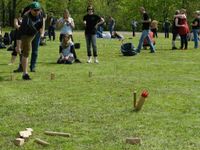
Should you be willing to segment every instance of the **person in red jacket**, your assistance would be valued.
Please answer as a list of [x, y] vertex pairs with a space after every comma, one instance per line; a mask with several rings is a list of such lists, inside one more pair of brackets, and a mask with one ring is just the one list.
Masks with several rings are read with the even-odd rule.
[[175, 16], [179, 18], [179, 21], [176, 21], [176, 25], [178, 28], [178, 32], [181, 38], [181, 45], [180, 49], [185, 49], [185, 51], [188, 47], [188, 42], [187, 35], [190, 31], [189, 32], [189, 27], [187, 22], [186, 11], [185, 9], [181, 9], [180, 11], [180, 15], [177, 15]]

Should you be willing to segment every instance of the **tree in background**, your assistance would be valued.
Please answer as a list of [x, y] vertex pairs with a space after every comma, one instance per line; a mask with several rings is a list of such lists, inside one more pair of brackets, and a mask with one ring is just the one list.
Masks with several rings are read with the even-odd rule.
[[[139, 6], [144, 6], [149, 13], [150, 17], [155, 20], [158, 20], [160, 24], [167, 18], [171, 21], [173, 18], [174, 13], [176, 9], [187, 8], [188, 21], [192, 21], [192, 12], [196, 10], [200, 9], [200, 0], [176, 0], [176, 2], [173, 0], [115, 0], [56, 0], [58, 1], [52, 0], [39, 0], [46, 12], [53, 12], [56, 17], [61, 17], [64, 9], [68, 9], [71, 13], [72, 17], [73, 17], [76, 24], [76, 29], [81, 30], [84, 28], [82, 22], [83, 15], [85, 14], [88, 3], [92, 3], [95, 9], [95, 12], [102, 16], [107, 20], [109, 15], [114, 17], [116, 21], [116, 30], [131, 30], [131, 21], [134, 17], [139, 23], [140, 19], [140, 15], [138, 12]], [[12, 26], [13, 24], [13, 19], [18, 11], [26, 6], [30, 3], [30, 0], [0, 0], [0, 23], [1, 21], [5, 27], [5, 25]], [[141, 26], [140, 22], [138, 25]]]

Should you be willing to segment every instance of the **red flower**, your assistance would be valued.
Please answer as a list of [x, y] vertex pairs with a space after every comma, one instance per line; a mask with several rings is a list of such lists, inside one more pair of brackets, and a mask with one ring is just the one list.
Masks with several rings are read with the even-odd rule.
[[149, 95], [148, 91], [144, 90], [141, 95], [141, 96], [145, 98], [148, 97], [148, 93]]

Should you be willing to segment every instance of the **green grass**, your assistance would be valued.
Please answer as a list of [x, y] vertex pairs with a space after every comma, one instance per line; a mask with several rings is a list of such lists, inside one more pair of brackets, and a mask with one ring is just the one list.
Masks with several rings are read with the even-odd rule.
[[[129, 57], [124, 57], [119, 53], [121, 43], [117, 40], [98, 39], [99, 58], [100, 64], [86, 64], [87, 59], [85, 41], [83, 32], [74, 32], [74, 40], [81, 43], [81, 49], [76, 51], [83, 64], [59, 65], [55, 63], [58, 56], [58, 39], [54, 42], [47, 42], [47, 46], [40, 47], [39, 56], [36, 73], [30, 73], [33, 80], [29, 81], [22, 81], [21, 74], [14, 74], [15, 80], [11, 82], [10, 77], [12, 71], [17, 68], [17, 63], [11, 67], [7, 65], [10, 59], [10, 52], [5, 50], [0, 50], [0, 86], [1, 90], [0, 95], [0, 150], [20, 149], [11, 142], [16, 138], [17, 132], [29, 127], [34, 129], [34, 134], [22, 147], [22, 149], [31, 150], [45, 149], [50, 150], [130, 150], [198, 150], [200, 147], [200, 103], [199, 99], [200, 83], [200, 49], [193, 49], [194, 42], [189, 42], [189, 50], [183, 50], [171, 51], [171, 39], [164, 39], [163, 34], [159, 34], [159, 38], [156, 41], [157, 52], [154, 54], [149, 53], [149, 50], [143, 50], [137, 56]], [[143, 89], [147, 89], [150, 94], [141, 111], [137, 112], [132, 111], [132, 107], [133, 99], [132, 95], [133, 89], [136, 89], [138, 97]], [[46, 130], [67, 132], [72, 134], [71, 138], [61, 137], [51, 137], [44, 134]], [[141, 145], [130, 145], [125, 143], [126, 137], [139, 137], [143, 140]], [[34, 138], [40, 138], [52, 144], [46, 148], [33, 142]], [[137, 47], [139, 35], [133, 39], [127, 39], [126, 42], [132, 41]], [[55, 73], [55, 80], [50, 80], [51, 71]], [[131, 33], [124, 34], [126, 38], [131, 37]], [[89, 72], [92, 72], [92, 77], [89, 77]], [[177, 46], [179, 45], [179, 41], [177, 41]]]

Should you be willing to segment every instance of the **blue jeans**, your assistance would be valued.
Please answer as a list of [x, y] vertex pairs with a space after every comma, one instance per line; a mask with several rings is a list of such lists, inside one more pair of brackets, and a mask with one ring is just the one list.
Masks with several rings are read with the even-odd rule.
[[198, 35], [199, 29], [192, 29], [194, 37], [194, 48], [198, 48]]
[[112, 36], [114, 29], [113, 25], [112, 27], [111, 25], [109, 28], [110, 35]]
[[96, 40], [96, 36], [94, 33], [93, 35], [87, 34], [86, 36], [85, 34], [87, 49], [87, 56], [92, 56], [91, 51], [91, 45], [93, 49], [93, 56], [96, 57], [97, 57], [97, 51]]
[[147, 37], [147, 40], [150, 47], [151, 52], [155, 52], [155, 49], [151, 40], [149, 36], [149, 34], [150, 30], [143, 30], [142, 34], [141, 35], [137, 49], [137, 52], [140, 52], [141, 49], [143, 44], [144, 39]]
[[35, 67], [38, 55], [38, 49], [40, 41], [40, 32], [38, 32], [35, 36], [35, 37], [32, 42], [32, 51], [31, 55], [30, 68], [31, 70], [35, 69]]

